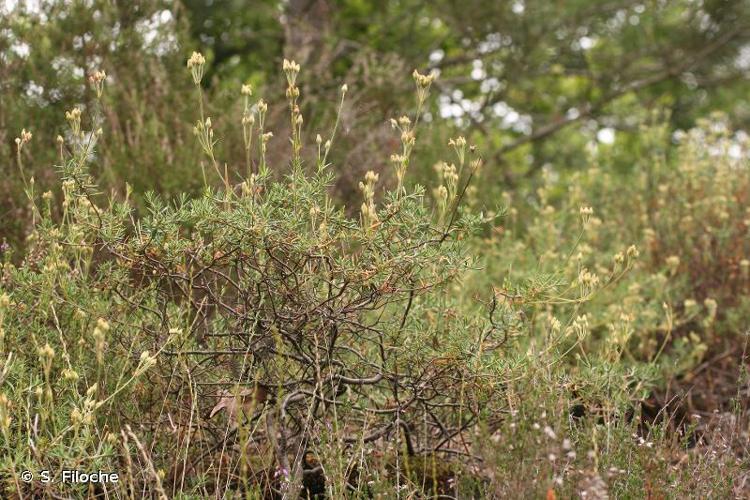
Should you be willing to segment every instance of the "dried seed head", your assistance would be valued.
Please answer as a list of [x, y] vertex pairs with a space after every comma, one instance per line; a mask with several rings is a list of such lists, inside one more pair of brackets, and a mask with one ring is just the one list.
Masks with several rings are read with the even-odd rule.
[[148, 350], [141, 352], [139, 363], [139, 370], [145, 371], [151, 367], [156, 364], [156, 356], [151, 356]]
[[74, 122], [80, 121], [81, 115], [81, 111], [80, 109], [76, 107], [69, 111], [66, 111], [65, 116], [67, 121]]
[[413, 132], [409, 131], [404, 131], [401, 136], [401, 140], [403, 144], [408, 146], [412, 146], [415, 144], [416, 138]]
[[55, 354], [55, 352], [53, 348], [47, 343], [42, 347], [39, 348], [38, 353], [39, 357], [43, 359], [47, 359], [50, 360], [54, 358]]
[[95, 85], [97, 85], [101, 83], [105, 80], [107, 76], [105, 72], [101, 70], [97, 70], [89, 76], [89, 82]]
[[669, 256], [666, 260], [666, 264], [670, 271], [673, 273], [676, 271], [680, 264], [680, 258], [675, 255], [671, 255], [673, 256]]
[[282, 66], [284, 72], [299, 72], [300, 68], [299, 64], [292, 60], [291, 61], [284, 58]]
[[459, 138], [449, 140], [449, 145], [458, 148], [464, 148], [466, 145], [466, 141], [464, 137], [462, 136], [457, 137]]
[[5, 435], [8, 431], [12, 420], [10, 414], [10, 403], [8, 397], [4, 393], [0, 393], [0, 429]]
[[549, 325], [552, 332], [557, 333], [561, 330], [561, 322], [556, 317], [552, 316], [550, 316], [549, 321]]
[[296, 78], [300, 70], [300, 65], [295, 62], [296, 61], [284, 59], [283, 61], [282, 68], [287, 78], [288, 83], [290, 87], [294, 87], [295, 81], [296, 83]]
[[191, 72], [192, 77], [195, 85], [198, 86], [202, 80], [204, 68], [205, 60], [204, 56], [198, 52], [193, 52], [189, 59], [187, 61], [187, 67]]
[[246, 115], [242, 117], [242, 125], [250, 125], [250, 126], [254, 125], [255, 121], [254, 115], [250, 114], [251, 115]]
[[713, 317], [716, 315], [718, 305], [716, 301], [717, 300], [711, 299], [713, 298], [708, 298], [704, 300], [704, 305], [707, 309], [709, 313], [710, 316]]
[[74, 370], [67, 368], [62, 371], [63, 379], [75, 382], [79, 379], [79, 374]]
[[412, 75], [418, 87], [426, 88], [430, 86], [433, 82], [436, 76], [434, 72], [432, 72], [427, 75], [421, 74], [415, 69]]
[[110, 327], [109, 323], [103, 318], [98, 318], [96, 326], [101, 330], [105, 332], [109, 331]]
[[201, 66], [205, 64], [205, 60], [204, 56], [200, 53], [194, 51], [191, 55], [187, 62], [187, 67], [190, 69]]

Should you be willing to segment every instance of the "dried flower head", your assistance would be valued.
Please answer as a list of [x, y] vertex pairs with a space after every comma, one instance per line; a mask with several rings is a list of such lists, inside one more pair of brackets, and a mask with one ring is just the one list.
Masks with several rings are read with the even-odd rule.
[[593, 208], [589, 206], [581, 206], [579, 210], [579, 214], [584, 225], [587, 225], [590, 220], [590, 219], [594, 212]]
[[202, 79], [204, 73], [205, 57], [200, 53], [194, 51], [188, 59], [187, 62], [187, 67], [191, 72], [192, 77], [195, 85], [198, 86]]
[[48, 343], [38, 349], [38, 354], [40, 358], [45, 359], [53, 359], [55, 355], [55, 351]]
[[432, 84], [436, 77], [434, 71], [426, 75], [421, 74], [415, 69], [412, 75], [418, 87], [427, 88]]
[[427, 75], [420, 74], [415, 68], [413, 73], [413, 77], [415, 81], [417, 88], [417, 99], [420, 106], [424, 103], [428, 96], [430, 87], [437, 75], [433, 72]]
[[706, 298], [704, 301], [704, 305], [709, 313], [709, 317], [714, 318], [716, 315], [718, 306], [717, 301], [711, 298]]
[[148, 350], [141, 352], [139, 360], [139, 364], [137, 369], [137, 373], [140, 374], [146, 371], [156, 364], [157, 361], [156, 356], [152, 356]]
[[98, 70], [89, 75], [89, 82], [94, 88], [97, 94], [97, 98], [101, 98], [103, 91], [104, 82], [107, 77], [106, 73], [102, 70]]
[[679, 256], [675, 255], [671, 255], [665, 261], [670, 274], [675, 274], [680, 264], [680, 260]]
[[621, 264], [624, 262], [625, 258], [623, 252], [617, 252], [619, 253], [615, 254], [614, 259], [615, 264]]
[[78, 106], [69, 111], [66, 111], [65, 116], [66, 120], [68, 121], [71, 128], [74, 136], [77, 137], [81, 135], [81, 117], [82, 113]]
[[31, 141], [32, 137], [33, 137], [32, 133], [24, 128], [21, 132], [20, 137], [15, 138], [15, 142], [19, 151], [21, 150], [24, 145]]
[[205, 58], [201, 53], [194, 51], [188, 59], [187, 62], [187, 68], [191, 69], [197, 66], [201, 66], [205, 64]]
[[559, 333], [561, 329], [561, 324], [560, 320], [555, 317], [550, 315], [549, 317], [549, 321], [548, 321], [550, 329], [553, 333]]
[[6, 437], [12, 421], [10, 414], [10, 402], [8, 398], [4, 393], [0, 393], [0, 430]]
[[105, 72], [101, 70], [97, 70], [89, 76], [89, 81], [93, 84], [97, 84], [103, 82], [106, 78], [107, 76]]
[[79, 379], [79, 374], [74, 370], [69, 368], [65, 368], [62, 372], [63, 379], [68, 381], [77, 382]]
[[361, 206], [362, 223], [364, 228], [370, 228], [377, 220], [377, 212], [374, 201], [375, 185], [379, 179], [379, 175], [372, 171], [368, 171], [365, 176], [364, 182], [359, 182], [359, 187], [363, 194], [364, 201]]
[[73, 108], [72, 110], [68, 111], [66, 111], [65, 116], [68, 121], [76, 120], [80, 120], [81, 114], [81, 110], [78, 108]]
[[253, 126], [255, 122], [255, 118], [253, 114], [248, 114], [243, 116], [241, 121], [242, 125], [249, 126]]
[[464, 148], [466, 145], [466, 139], [462, 136], [460, 136], [455, 139], [449, 139], [449, 146], [451, 146], [457, 148]]
[[285, 74], [290, 88], [295, 86], [296, 78], [299, 73], [300, 69], [300, 65], [294, 61], [285, 59], [283, 60], [282, 69]]

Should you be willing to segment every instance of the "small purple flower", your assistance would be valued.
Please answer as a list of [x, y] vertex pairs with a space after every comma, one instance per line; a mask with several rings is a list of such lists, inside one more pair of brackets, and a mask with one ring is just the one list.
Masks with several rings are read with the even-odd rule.
[[290, 477], [289, 470], [283, 467], [278, 466], [274, 473], [274, 479], [280, 479], [281, 483], [279, 487], [282, 492], [286, 492], [289, 487], [290, 481]]
[[274, 478], [282, 477], [282, 476], [286, 479], [288, 479], [289, 475], [289, 470], [283, 467], [277, 467], [277, 468], [274, 474]]

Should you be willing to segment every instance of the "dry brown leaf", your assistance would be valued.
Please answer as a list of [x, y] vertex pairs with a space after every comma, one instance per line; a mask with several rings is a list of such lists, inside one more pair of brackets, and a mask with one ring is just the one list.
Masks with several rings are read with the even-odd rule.
[[234, 392], [227, 390], [222, 391], [222, 396], [217, 403], [212, 409], [208, 418], [212, 418], [218, 413], [226, 410], [228, 418], [236, 423], [239, 419], [238, 410], [242, 407], [244, 413], [251, 413], [258, 405], [262, 404], [266, 401], [268, 394], [265, 388], [259, 385], [252, 388], [243, 389], [236, 394]]

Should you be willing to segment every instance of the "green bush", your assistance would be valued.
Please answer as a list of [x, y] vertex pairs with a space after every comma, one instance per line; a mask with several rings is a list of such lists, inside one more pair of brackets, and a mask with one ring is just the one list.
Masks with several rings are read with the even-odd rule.
[[[750, 177], [742, 161], [730, 153], [730, 148], [746, 147], [734, 139], [719, 116], [679, 137], [679, 144], [672, 158], [665, 157], [664, 141], [671, 141], [660, 126], [645, 128], [642, 135], [652, 138], [653, 146], [633, 172], [618, 174], [600, 163], [608, 161], [607, 156], [594, 154], [587, 169], [559, 179], [549, 170], [541, 187], [535, 191], [532, 202], [514, 203], [508, 194], [511, 216], [483, 245], [490, 278], [499, 283], [505, 277], [512, 283], [522, 282], [539, 270], [548, 276], [543, 282], [533, 281], [527, 284], [542, 297], [559, 288], [559, 283], [575, 283], [582, 289], [591, 289], [591, 300], [583, 304], [571, 300], [535, 308], [538, 315], [586, 316], [591, 334], [578, 354], [582, 356], [593, 352], [615, 364], [659, 364], [667, 378], [685, 374], [711, 354], [716, 354], [731, 345], [740, 348], [746, 328], [747, 301], [742, 298], [748, 287], [748, 221], [746, 203], [750, 187]], [[539, 321], [540, 330], [535, 336], [544, 336], [545, 321]], [[518, 213], [532, 222], [525, 225]], [[588, 219], [581, 230], [581, 218]], [[618, 272], [629, 267], [629, 273]]]
[[[417, 114], [392, 120], [400, 148], [392, 156], [395, 189], [379, 190], [377, 172], [368, 172], [362, 181], [360, 210], [340, 206], [329, 193], [335, 181], [329, 158], [337, 127], [304, 149], [304, 121], [299, 107], [298, 64], [284, 60], [291, 165], [275, 165], [269, 152], [268, 105], [244, 85], [238, 97], [244, 106], [235, 126], [245, 164], [225, 164], [201, 85], [206, 60], [195, 52], [187, 62], [197, 93], [194, 154], [188, 166], [203, 193], [167, 198], [150, 192], [141, 206], [127, 187], [108, 198], [99, 193], [92, 171], [105, 129], [87, 135], [81, 121], [98, 122], [107, 109], [105, 73], [92, 73], [93, 117], [75, 108], [66, 113], [69, 140], [60, 143], [61, 190], [40, 192], [28, 172], [33, 136], [24, 129], [16, 141], [18, 165], [34, 224], [23, 250], [4, 251], [0, 293], [0, 412], [2, 486], [7, 496], [205, 496], [372, 498], [459, 497], [654, 496], [727, 495], [736, 493], [742, 468], [737, 455], [715, 436], [737, 443], [742, 433], [708, 428], [697, 441], [691, 427], [675, 434], [670, 418], [648, 420], [641, 402], [668, 382], [690, 373], [724, 342], [737, 348], [747, 305], [737, 295], [747, 290], [747, 177], [728, 153], [727, 135], [691, 131], [676, 158], [665, 159], [654, 144], [641, 171], [614, 176], [603, 155], [591, 155], [589, 169], [560, 180], [549, 170], [541, 187], [525, 198], [506, 195], [507, 217], [480, 210], [471, 185], [483, 181], [482, 160], [462, 136], [449, 141], [454, 158], [438, 164], [431, 189], [411, 185], [408, 176], [423, 108], [434, 77], [415, 73]], [[62, 472], [68, 470], [120, 472], [120, 484], [61, 484]], [[38, 472], [30, 483], [19, 474], [23, 469]], [[349, 89], [341, 87], [340, 112]], [[49, 469], [52, 483], [37, 474]]]
[[[128, 470], [122, 488], [165, 494], [243, 489], [248, 492], [316, 490], [315, 478], [325, 472], [325, 488], [336, 497], [348, 487], [363, 494], [376, 482], [388, 480], [419, 491], [412, 460], [435, 468], [455, 439], [495, 405], [501, 334], [481, 319], [453, 310], [449, 287], [472, 264], [463, 241], [483, 220], [460, 207], [464, 189], [480, 162], [461, 139], [453, 144], [464, 171], [454, 172], [433, 211], [420, 187], [377, 193], [378, 175], [370, 171], [360, 185], [363, 201], [359, 220], [348, 217], [326, 194], [334, 180], [325, 159], [335, 134], [319, 146], [317, 159], [307, 164], [300, 155], [302, 118], [296, 105], [298, 65], [285, 61], [292, 132], [293, 163], [290, 174], [277, 183], [269, 179], [263, 102], [246, 108], [242, 123], [248, 151], [247, 179], [233, 187], [215, 157], [211, 119], [202, 115], [194, 128], [207, 162], [225, 182], [226, 189], [170, 201], [148, 194], [145, 214], [137, 216], [127, 198], [102, 204], [88, 169], [94, 142], [82, 140], [63, 164], [60, 204], [51, 191], [38, 195], [31, 181], [25, 181], [36, 223], [20, 267], [6, 260], [3, 276], [3, 351], [10, 353], [4, 368], [3, 431], [7, 469], [52, 470], [54, 478], [74, 464], [87, 470]], [[404, 117], [395, 122], [404, 146], [396, 159], [398, 179], [403, 179], [415, 139], [416, 122]], [[12, 471], [5, 488], [18, 494], [84, 491], [35, 482], [29, 490]], [[66, 113], [73, 137], [85, 138], [79, 109]], [[415, 73], [419, 105], [425, 101], [432, 79]], [[195, 53], [188, 64], [199, 87], [204, 59]], [[98, 73], [91, 80], [101, 98], [106, 75]], [[24, 150], [33, 138], [23, 134], [18, 142], [20, 165]], [[444, 488], [435, 479], [429, 489]]]

